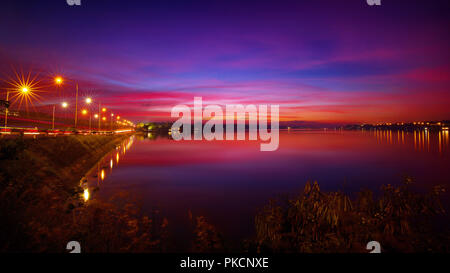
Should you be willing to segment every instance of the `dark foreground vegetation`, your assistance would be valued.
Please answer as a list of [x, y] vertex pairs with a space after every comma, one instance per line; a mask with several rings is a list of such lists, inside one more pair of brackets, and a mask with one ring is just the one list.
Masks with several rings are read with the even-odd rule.
[[272, 201], [255, 217], [256, 239], [251, 244], [252, 250], [260, 252], [268, 251], [275, 252], [306, 252], [310, 253], [325, 252], [367, 252], [366, 244], [373, 240], [380, 242], [384, 252], [448, 252], [450, 239], [448, 227], [444, 227], [441, 231], [437, 231], [437, 217], [445, 213], [440, 201], [440, 196], [445, 190], [441, 187], [436, 187], [429, 194], [418, 194], [411, 190], [410, 185], [411, 180], [407, 179], [404, 185], [397, 187], [389, 185], [382, 187], [380, 196], [375, 198], [373, 192], [367, 190], [359, 192], [357, 197], [354, 201], [342, 192], [321, 193], [318, 183], [306, 184], [304, 191], [294, 198], [282, 201]]
[[[81, 243], [83, 252], [162, 252], [171, 251], [171, 236], [168, 231], [169, 222], [156, 211], [150, 215], [141, 214], [133, 201], [119, 195], [108, 203], [95, 200], [83, 201], [80, 180], [89, 168], [105, 154], [116, 147], [124, 138], [119, 136], [69, 136], [56, 138], [28, 139], [0, 139], [0, 252], [66, 252], [66, 243], [73, 240]], [[330, 252], [367, 252], [366, 243], [374, 240], [381, 243], [383, 252], [449, 252], [449, 230], [447, 226], [439, 226], [439, 218], [446, 214], [439, 200], [445, 189], [437, 187], [425, 195], [411, 190], [411, 180], [407, 179], [400, 187], [385, 186], [376, 194], [367, 190], [359, 192], [354, 200], [342, 192], [322, 192], [317, 183], [307, 183], [303, 191], [292, 198], [272, 200], [255, 215], [255, 236], [247, 240], [237, 249], [224, 240], [219, 227], [212, 226], [204, 216], [194, 216], [190, 213], [192, 238], [191, 247], [185, 251], [198, 252], [295, 252], [319, 253]]]
[[[398, 253], [421, 252], [449, 253], [450, 231], [448, 226], [438, 220], [445, 212], [440, 201], [440, 196], [445, 190], [441, 187], [436, 187], [429, 194], [419, 194], [410, 189], [411, 180], [409, 178], [404, 185], [397, 187], [389, 185], [382, 187], [380, 196], [376, 199], [372, 191], [366, 190], [359, 192], [355, 200], [351, 200], [346, 194], [339, 192], [322, 192], [316, 182], [312, 186], [308, 181], [303, 192], [292, 198], [271, 200], [268, 205], [261, 209], [255, 218], [256, 237], [243, 242], [241, 251], [256, 253], [367, 253], [366, 244], [371, 241], [377, 241], [381, 244], [382, 252]], [[196, 249], [205, 252], [218, 252], [227, 251], [227, 244], [222, 239], [221, 234], [202, 217], [197, 217], [197, 234]]]

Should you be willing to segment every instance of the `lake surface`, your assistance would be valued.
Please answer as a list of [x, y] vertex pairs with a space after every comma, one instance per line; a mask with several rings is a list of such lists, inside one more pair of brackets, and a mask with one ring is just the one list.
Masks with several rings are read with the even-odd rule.
[[[416, 190], [425, 191], [439, 184], [449, 186], [450, 147], [448, 131], [429, 133], [425, 131], [410, 132], [396, 131], [280, 131], [280, 148], [273, 152], [260, 152], [260, 141], [174, 141], [169, 136], [135, 135], [109, 154], [87, 175], [90, 188], [98, 187], [92, 198], [108, 199], [118, 193], [126, 192], [147, 212], [156, 209], [169, 220], [169, 226], [181, 248], [187, 240], [189, 223], [188, 210], [195, 216], [204, 216], [222, 232], [226, 238], [236, 242], [254, 234], [253, 219], [258, 209], [268, 203], [269, 199], [286, 194], [294, 194], [302, 189], [307, 181], [317, 181], [323, 191], [340, 190], [350, 193], [366, 188], [377, 190], [384, 184], [400, 185], [406, 176], [414, 178]], [[445, 206], [449, 208], [449, 200], [445, 197]]]

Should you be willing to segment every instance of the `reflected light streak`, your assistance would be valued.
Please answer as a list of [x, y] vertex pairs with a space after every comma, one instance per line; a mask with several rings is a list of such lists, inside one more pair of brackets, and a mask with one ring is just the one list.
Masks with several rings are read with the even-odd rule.
[[83, 197], [85, 202], [87, 202], [89, 200], [90, 196], [89, 190], [87, 189], [88, 188], [84, 189]]
[[442, 146], [441, 141], [442, 143], [441, 136], [441, 132], [439, 132], [438, 137], [438, 142], [439, 150], [439, 154], [442, 154], [442, 147], [441, 144]]

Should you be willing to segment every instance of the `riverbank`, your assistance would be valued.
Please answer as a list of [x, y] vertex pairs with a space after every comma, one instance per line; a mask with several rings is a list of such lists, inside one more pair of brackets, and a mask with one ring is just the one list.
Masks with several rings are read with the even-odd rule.
[[94, 213], [99, 213], [98, 206], [105, 206], [93, 203], [92, 206], [84, 206], [82, 196], [83, 190], [80, 186], [80, 180], [87, 171], [102, 157], [121, 143], [128, 135], [100, 136], [78, 136], [71, 136], [57, 137], [0, 139], [0, 251], [52, 251], [64, 252], [67, 240], [83, 238], [83, 227], [73, 227], [85, 221], [86, 226], [93, 224], [85, 219], [94, 209]]
[[128, 135], [116, 135], [112, 136], [100, 135], [85, 136], [81, 135], [72, 135], [74, 136], [31, 138], [24, 138], [0, 139], [0, 170], [2, 175], [0, 182], [1, 187], [12, 186], [12, 182], [16, 182], [15, 187], [22, 186], [16, 184], [22, 180], [28, 180], [28, 185], [32, 182], [38, 180], [41, 186], [45, 186], [50, 189], [61, 188], [69, 193], [73, 188], [77, 186], [80, 179], [84, 174], [90, 168], [105, 154], [116, 147]]

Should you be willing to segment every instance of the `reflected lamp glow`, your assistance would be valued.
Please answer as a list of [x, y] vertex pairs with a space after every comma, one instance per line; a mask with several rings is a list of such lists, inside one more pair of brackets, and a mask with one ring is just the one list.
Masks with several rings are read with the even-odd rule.
[[88, 189], [86, 189], [88, 188], [84, 189], [84, 191], [83, 195], [84, 201], [88, 201], [90, 197], [90, 194]]

